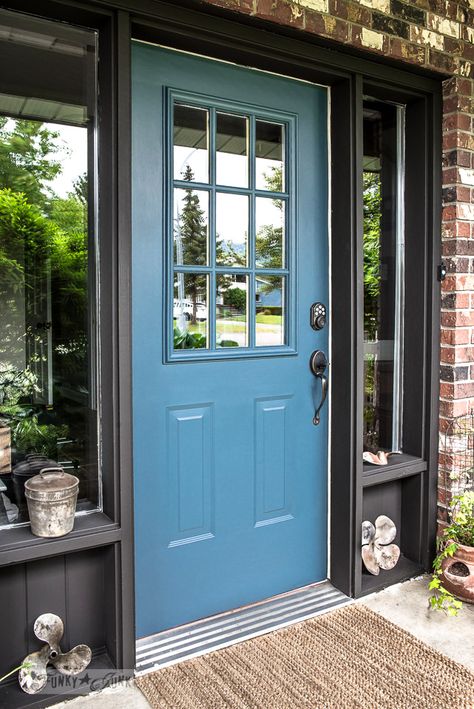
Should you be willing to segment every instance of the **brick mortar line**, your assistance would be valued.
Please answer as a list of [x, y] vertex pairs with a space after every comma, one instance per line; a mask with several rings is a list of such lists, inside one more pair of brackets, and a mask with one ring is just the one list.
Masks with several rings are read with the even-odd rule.
[[[388, 13], [359, 3], [351, 3], [355, 7], [362, 7], [370, 13], [372, 21], [374, 15], [393, 20], [403, 23], [409, 29], [414, 28], [421, 31], [425, 30], [439, 37], [461, 42], [474, 46], [474, 42], [467, 37], [453, 35], [428, 26], [427, 21], [429, 15], [438, 18], [442, 21], [446, 21], [454, 23], [459, 26], [460, 34], [462, 29], [466, 28], [471, 29], [466, 21], [455, 20], [422, 8], [417, 8], [425, 14], [425, 23], [420, 23], [413, 20], [404, 18], [391, 12]], [[416, 39], [411, 36], [405, 37], [396, 33], [390, 32], [373, 27], [373, 24], [367, 25], [360, 21], [351, 20], [338, 14], [327, 11], [309, 7], [297, 0], [293, 1], [289, 0], [288, 6], [296, 6], [306, 12], [316, 15], [338, 19], [349, 24], [356, 24], [389, 37], [397, 38], [412, 44], [442, 52], [441, 48], [433, 47], [428, 44], [420, 37]], [[406, 4], [407, 7], [412, 7], [412, 4]], [[257, 9], [254, 14], [259, 14]]]

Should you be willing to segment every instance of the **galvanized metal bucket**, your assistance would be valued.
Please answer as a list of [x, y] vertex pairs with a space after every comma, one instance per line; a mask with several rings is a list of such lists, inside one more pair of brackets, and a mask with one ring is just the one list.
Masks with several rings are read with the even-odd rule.
[[78, 477], [65, 473], [61, 467], [43, 468], [39, 474], [25, 482], [25, 494], [27, 501], [32, 533], [40, 537], [57, 537], [65, 535], [73, 529], [79, 482]]

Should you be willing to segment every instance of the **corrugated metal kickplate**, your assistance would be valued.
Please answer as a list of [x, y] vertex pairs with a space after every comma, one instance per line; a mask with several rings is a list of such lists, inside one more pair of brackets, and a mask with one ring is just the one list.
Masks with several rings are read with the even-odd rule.
[[232, 611], [217, 615], [144, 638], [137, 640], [137, 674], [142, 674], [151, 670], [171, 665], [183, 660], [198, 656], [307, 619], [352, 602], [352, 600], [333, 587], [329, 581], [324, 581], [265, 601]]

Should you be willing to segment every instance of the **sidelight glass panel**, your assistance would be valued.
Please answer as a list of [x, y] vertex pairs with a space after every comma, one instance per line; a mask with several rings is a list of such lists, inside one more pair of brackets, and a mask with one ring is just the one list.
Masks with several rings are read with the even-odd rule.
[[284, 147], [284, 139], [285, 129], [283, 125], [260, 120], [256, 120], [256, 188], [260, 190], [267, 190], [280, 192], [285, 190]]
[[248, 237], [249, 215], [249, 200], [248, 196], [225, 193], [216, 193], [216, 261], [217, 265], [236, 266], [248, 266]]
[[404, 141], [404, 117], [403, 108], [392, 105], [366, 101], [364, 108], [364, 162], [363, 185], [364, 231], [364, 450], [401, 450], [402, 381], [404, 297], [403, 149]]
[[218, 348], [231, 347], [244, 347], [248, 345], [248, 277], [243, 275], [220, 274], [216, 275], [216, 344]]
[[285, 215], [286, 205], [285, 201], [261, 197], [257, 197], [255, 210], [256, 218], [255, 255], [256, 268], [268, 268], [275, 269], [285, 267]]
[[208, 230], [209, 194], [202, 190], [185, 189], [175, 188], [174, 193], [174, 204], [173, 208], [174, 264], [179, 265], [203, 266], [208, 264], [209, 245]]
[[173, 326], [173, 346], [174, 350], [209, 348], [208, 339], [209, 335], [208, 326], [209, 278], [206, 274], [174, 272]]
[[224, 113], [216, 112], [216, 183], [220, 185], [243, 187], [248, 187], [248, 118]]
[[[98, 259], [97, 244], [94, 163], [96, 96], [96, 34], [89, 32], [0, 11], [0, 49], [5, 67], [28, 67], [28, 71], [13, 71], [4, 76], [0, 104], [0, 527], [29, 522], [24, 483], [43, 468], [60, 466], [79, 478], [78, 512], [87, 512], [101, 507], [101, 483], [99, 467], [100, 442], [96, 328], [97, 316], [96, 266]], [[35, 96], [29, 93], [33, 85]]]
[[256, 346], [275, 346], [285, 344], [285, 291], [286, 281], [285, 277], [264, 274], [255, 276], [255, 291], [256, 341]]
[[173, 147], [174, 179], [207, 183], [209, 179], [209, 165], [208, 134], [209, 114], [208, 110], [175, 103], [174, 108]]

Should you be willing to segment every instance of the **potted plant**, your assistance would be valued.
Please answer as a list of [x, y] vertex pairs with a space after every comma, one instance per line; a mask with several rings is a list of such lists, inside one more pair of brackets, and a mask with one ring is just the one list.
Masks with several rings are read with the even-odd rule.
[[462, 494], [455, 496], [452, 500], [450, 507], [450, 522], [438, 539], [437, 547], [438, 553], [433, 563], [433, 573], [429, 588], [433, 593], [429, 600], [432, 608], [445, 611], [449, 615], [457, 615], [458, 611], [462, 606], [462, 601], [474, 603], [474, 491], [467, 491]]

